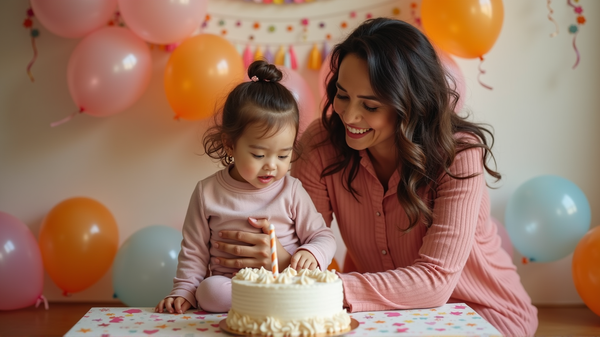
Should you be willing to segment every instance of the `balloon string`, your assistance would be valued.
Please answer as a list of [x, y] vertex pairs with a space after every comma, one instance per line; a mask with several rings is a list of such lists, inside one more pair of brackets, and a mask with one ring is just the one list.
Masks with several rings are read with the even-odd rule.
[[49, 308], [49, 306], [46, 298], [42, 295], [40, 295], [37, 300], [35, 305], [36, 309], [43, 301], [45, 309], [48, 310]]
[[559, 31], [559, 27], [557, 23], [553, 18], [552, 15], [554, 12], [552, 8], [551, 7], [551, 0], [547, 0], [547, 7], [549, 11], [548, 18], [555, 26], [556, 31], [552, 33], [551, 32], [550, 37], [554, 37], [558, 35]]
[[29, 63], [27, 67], [27, 73], [32, 83], [33, 81], [34, 83], [34, 78], [31, 72], [31, 68], [36, 59], [38, 54], [35, 42], [35, 37], [32, 36], [31, 38], [32, 46], [34, 53], [32, 60]]
[[479, 77], [487, 72], [481, 68], [483, 67], [481, 67], [484, 60], [483, 56], [480, 56], [480, 62], [478, 67], [479, 73], [477, 77], [478, 79], [479, 84], [485, 88], [490, 90], [494, 90], [493, 89], [491, 86], [484, 84]]
[[[76, 112], [74, 112], [70, 115], [66, 117], [61, 120], [54, 122], [50, 124], [51, 127], [55, 127], [65, 123], [69, 121], [73, 118], [79, 113], [85, 112], [83, 108], [80, 108], [80, 110]], [[64, 294], [66, 294], [65, 292]]]
[[580, 54], [576, 45], [576, 39], [578, 32], [576, 32], [573, 37], [573, 47], [575, 51], [576, 55], [576, 61], [572, 68], [573, 69], [574, 69], [578, 66], [580, 59]]

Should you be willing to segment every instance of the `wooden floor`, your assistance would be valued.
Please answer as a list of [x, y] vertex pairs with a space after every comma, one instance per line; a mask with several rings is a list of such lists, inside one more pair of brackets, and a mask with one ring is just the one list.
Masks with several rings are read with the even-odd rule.
[[[18, 310], [6, 311], [0, 311], [0, 337], [19, 336], [62, 336], [92, 307], [117, 307], [122, 305], [114, 303], [50, 303], [50, 309], [46, 310], [42, 307], [37, 308], [33, 307]], [[600, 336], [600, 317], [584, 306], [539, 307], [539, 325], [536, 336]]]

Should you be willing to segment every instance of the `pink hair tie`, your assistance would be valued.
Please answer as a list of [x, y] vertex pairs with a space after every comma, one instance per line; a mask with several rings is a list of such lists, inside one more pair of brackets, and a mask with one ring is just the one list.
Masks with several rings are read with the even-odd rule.
[[[259, 80], [260, 79], [256, 76], [252, 76], [251, 79], [254, 82], [258, 82]], [[265, 82], [270, 82], [270, 80], [268, 79], [264, 79]]]

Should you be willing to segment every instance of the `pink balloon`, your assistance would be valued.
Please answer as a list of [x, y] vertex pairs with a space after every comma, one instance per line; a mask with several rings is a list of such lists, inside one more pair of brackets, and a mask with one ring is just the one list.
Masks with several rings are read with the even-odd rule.
[[298, 138], [303, 133], [306, 128], [316, 117], [316, 109], [314, 97], [310, 87], [304, 78], [297, 72], [284, 66], [278, 65], [278, 69], [283, 73], [283, 77], [281, 83], [291, 91], [297, 101], [300, 115], [299, 118], [299, 127]]
[[512, 243], [510, 238], [508, 232], [503, 224], [498, 220], [492, 217], [492, 222], [496, 225], [498, 234], [501, 238], [501, 246], [509, 255], [512, 259], [514, 251]]
[[59, 36], [69, 38], [79, 38], [84, 36], [101, 27], [106, 26], [115, 12], [117, 7], [117, 0], [54, 0], [50, 1], [46, 0], [30, 0], [31, 5], [35, 16], [43, 26], [51, 32]]
[[173, 0], [118, 0], [120, 12], [128, 28], [141, 38], [146, 41], [157, 44], [169, 44], [181, 41], [190, 36], [201, 25], [205, 18], [207, 9], [207, 0], [201, 0], [171, 1]]
[[67, 75], [69, 90], [74, 101], [83, 112], [95, 116], [108, 116], [124, 110], [138, 100], [145, 90], [151, 77], [151, 55], [147, 44], [126, 28], [116, 27], [105, 27], [87, 36], [80, 42], [72, 53], [69, 60]]
[[[450, 74], [454, 79], [456, 83], [456, 89], [460, 96], [455, 109], [458, 113], [462, 109], [464, 105], [466, 85], [462, 72], [460, 68], [451, 56], [437, 48], [438, 55], [442, 63]], [[448, 78], [449, 83], [452, 84]]]
[[19, 309], [33, 305], [40, 298], [43, 288], [43, 266], [41, 254], [37, 241], [27, 226], [15, 217], [7, 213], [0, 212], [0, 310], [12, 310]]

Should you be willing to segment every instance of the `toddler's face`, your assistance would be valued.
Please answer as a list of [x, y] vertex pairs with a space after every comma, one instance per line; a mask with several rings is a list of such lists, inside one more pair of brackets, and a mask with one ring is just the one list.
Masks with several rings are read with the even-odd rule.
[[296, 132], [295, 128], [291, 126], [286, 126], [282, 128], [275, 134], [260, 138], [265, 131], [257, 125], [249, 125], [244, 132], [233, 148], [230, 154], [234, 157], [234, 166], [230, 173], [233, 178], [239, 181], [247, 182], [257, 188], [263, 188], [282, 178], [288, 172], [292, 155], [293, 145]]

